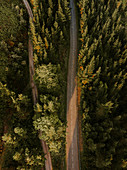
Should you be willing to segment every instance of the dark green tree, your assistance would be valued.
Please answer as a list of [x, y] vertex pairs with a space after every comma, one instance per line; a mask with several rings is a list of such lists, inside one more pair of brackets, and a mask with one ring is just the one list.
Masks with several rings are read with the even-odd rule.
[[[126, 109], [122, 107], [124, 103], [121, 97], [122, 93], [127, 93], [125, 86], [127, 77], [126, 70], [127, 59], [127, 55], [125, 33], [125, 22], [123, 22], [125, 18], [125, 7], [123, 1], [119, 1], [115, 0], [111, 1], [110, 0], [106, 1], [102, 0], [98, 2], [93, 0], [90, 1], [86, 0], [80, 0], [78, 5], [80, 10], [80, 31], [81, 35], [80, 42], [81, 47], [79, 52], [78, 61], [78, 74], [82, 90], [82, 97], [81, 104], [83, 117], [82, 124], [84, 136], [84, 152], [82, 158], [82, 165], [84, 169], [119, 169], [126, 168], [125, 164], [126, 160], [126, 130], [125, 126], [120, 126], [126, 116]], [[122, 147], [124, 144], [124, 148]]]
[[[44, 133], [39, 135], [40, 139], [47, 140], [48, 145], [52, 156], [53, 166], [56, 170], [63, 166], [63, 162], [65, 158], [65, 142], [66, 110], [66, 84], [67, 62], [69, 50], [69, 26], [70, 16], [69, 1], [65, 0], [60, 1], [52, 0], [45, 1], [33, 0], [28, 1], [31, 5], [33, 13], [33, 21], [30, 21], [30, 28], [29, 25], [29, 18], [23, 2], [19, 0], [6, 0], [0, 2], [0, 51], [1, 55], [0, 62], [0, 118], [0, 124], [1, 132], [0, 139], [4, 144], [4, 151], [2, 154], [0, 166], [4, 169], [12, 168], [13, 169], [41, 169], [44, 164], [44, 156], [38, 136], [38, 130]], [[28, 38], [31, 37], [34, 51], [34, 66], [35, 70], [34, 81], [36, 82], [38, 90], [38, 102], [35, 107], [33, 104], [30, 83], [28, 53]]]
[[[65, 130], [61, 131], [61, 135], [64, 137], [57, 138], [57, 131], [59, 134], [60, 127], [62, 126], [64, 127], [66, 123], [65, 121], [66, 109], [65, 105], [66, 101], [66, 77], [67, 63], [68, 51], [69, 35], [65, 35], [69, 33], [69, 14], [70, 16], [69, 4], [68, 2], [60, 1], [58, 2], [53, 0], [49, 0], [48, 3], [45, 1], [39, 2], [41, 1], [31, 1], [33, 8], [34, 22], [30, 21], [31, 27], [30, 29], [31, 33], [30, 33], [33, 41], [34, 53], [35, 70], [35, 74], [34, 78], [37, 85], [38, 90], [39, 100], [40, 112], [35, 112], [34, 121], [34, 125], [36, 130], [44, 130], [42, 126], [37, 126], [38, 120], [43, 126], [48, 127], [48, 124], [51, 124], [52, 128], [45, 130], [46, 135], [41, 135], [43, 136], [39, 137], [47, 142], [52, 156], [53, 166], [57, 170], [61, 166], [61, 162], [64, 161], [65, 151]], [[56, 116], [58, 127], [53, 120], [53, 114], [55, 118]], [[48, 137], [48, 132], [52, 134], [53, 136]], [[59, 161], [56, 160], [59, 156]], [[69, 10], [66, 12], [65, 8]], [[45, 122], [45, 126], [43, 123]]]

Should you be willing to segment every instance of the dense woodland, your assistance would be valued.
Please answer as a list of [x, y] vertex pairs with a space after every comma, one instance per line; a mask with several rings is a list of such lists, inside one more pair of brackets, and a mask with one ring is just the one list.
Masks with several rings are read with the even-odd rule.
[[78, 6], [79, 8], [80, 22], [79, 20], [80, 38], [80, 46], [78, 60], [78, 69], [79, 85], [81, 88], [81, 107], [80, 111], [82, 115], [82, 121], [83, 141], [84, 149], [81, 157], [82, 161], [82, 167], [85, 167], [87, 169], [101, 169], [106, 170], [110, 169], [114, 170], [127, 169], [127, 128], [126, 124], [127, 120], [127, 105], [126, 107], [127, 99], [127, 47], [126, 40], [127, 40], [125, 27], [126, 21], [126, 8], [125, 1], [109, 0], [105, 1], [105, 0], [98, 1], [90, 0], [79, 0]]
[[[29, 16], [22, 0], [0, 0], [0, 170], [7, 170], [15, 169], [24, 170], [41, 170], [45, 163], [45, 156], [40, 142], [40, 138], [44, 140], [48, 146], [51, 157], [54, 170], [66, 169], [65, 155], [66, 121], [67, 76], [70, 42], [70, 25], [71, 15], [69, 5], [69, 0], [30, 0], [28, 1], [32, 10], [33, 16], [33, 20]], [[78, 41], [77, 71], [78, 83], [78, 87], [81, 91], [79, 113], [81, 117], [81, 121], [83, 144], [83, 150], [80, 154], [81, 169], [92, 170], [100, 169], [105, 170], [119, 170], [127, 168], [127, 124], [126, 126], [127, 117], [127, 34], [126, 26], [127, 17], [125, 0], [75, 0], [75, 4], [77, 11]], [[34, 105], [30, 80], [28, 50], [28, 40], [31, 39], [33, 46], [34, 76], [33, 78], [38, 90], [38, 103]], [[37, 132], [42, 131], [41, 137]]]
[[[39, 138], [41, 138], [47, 142], [52, 159], [53, 166], [57, 169], [61, 166], [61, 162], [64, 162], [65, 156], [65, 137], [66, 115], [66, 84], [67, 64], [69, 49], [69, 29], [70, 13], [69, 4], [66, 0], [58, 1], [53, 0], [45, 1], [29, 1], [33, 14], [33, 21], [29, 19], [27, 12], [24, 5], [21, 1], [15, 0], [17, 1], [0, 1], [0, 26], [1, 24], [0, 32], [0, 51], [1, 55], [0, 62], [0, 109], [1, 113], [0, 115], [1, 143], [4, 143], [4, 148], [1, 154], [1, 165], [3, 169], [9, 169], [10, 167], [20, 169], [41, 169], [44, 163], [44, 155]], [[30, 37], [33, 43], [34, 55], [34, 65], [35, 73], [34, 80], [38, 89], [38, 102], [35, 107], [33, 104], [32, 95], [30, 83], [28, 53], [28, 38]], [[38, 136], [38, 130], [42, 130], [42, 136]]]

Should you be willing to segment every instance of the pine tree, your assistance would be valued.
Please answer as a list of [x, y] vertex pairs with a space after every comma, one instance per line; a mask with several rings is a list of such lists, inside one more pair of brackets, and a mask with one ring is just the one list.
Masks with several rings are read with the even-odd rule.
[[[118, 2], [116, 0], [112, 1], [105, 1], [103, 0], [99, 2], [93, 0], [89, 1], [84, 0], [80, 0], [78, 5], [80, 10], [80, 30], [81, 36], [80, 40], [81, 48], [79, 52], [78, 61], [78, 76], [79, 76], [82, 89], [82, 99], [81, 103], [83, 114], [84, 147], [83, 161], [84, 163], [82, 166], [87, 169], [94, 169], [98, 168], [105, 169], [118, 169], [122, 168], [123, 160], [126, 160], [126, 154], [123, 154], [124, 150], [119, 151], [121, 146], [118, 141], [125, 143], [125, 137], [126, 129], [119, 126], [121, 121], [115, 121], [115, 119], [123, 114], [118, 111], [121, 107], [120, 100], [120, 95], [124, 89], [125, 83], [127, 77], [126, 72], [126, 61], [127, 61], [125, 45], [126, 42], [125, 37], [125, 25], [122, 21], [124, 17], [123, 13], [125, 13], [122, 1]], [[120, 152], [121, 153], [116, 156], [115, 154]]]
[[[67, 44], [69, 39], [67, 35], [67, 30], [69, 33], [69, 16], [70, 14], [68, 5], [70, 4], [66, 2], [66, 6], [62, 1], [56, 2], [58, 1], [49, 0], [48, 2], [44, 0], [41, 2], [36, 0], [36, 4], [32, 3], [33, 7], [33, 13], [34, 23], [30, 21], [30, 27], [31, 31], [30, 34], [32, 38], [33, 42], [34, 51], [35, 71], [34, 79], [36, 83], [38, 88], [39, 104], [40, 108], [42, 108], [42, 113], [36, 112], [34, 116], [34, 125], [36, 129], [38, 119], [40, 120], [42, 119], [47, 121], [46, 127], [48, 123], [52, 123], [53, 128], [56, 126], [52, 121], [54, 115], [58, 119], [59, 125], [58, 130], [62, 123], [60, 119], [64, 120], [65, 110], [65, 91], [66, 85], [65, 68], [66, 70], [65, 60], [67, 59], [67, 55], [68, 48]], [[59, 169], [61, 163], [64, 159], [65, 150], [64, 145], [65, 136], [64, 135], [65, 131], [62, 131], [61, 134], [64, 137], [60, 139], [54, 138], [57, 133], [57, 129], [53, 130], [53, 135], [54, 141], [52, 141], [52, 137], [48, 142], [47, 140], [51, 153], [52, 157], [53, 165], [55, 169]], [[49, 96], [49, 100], [48, 104], [45, 100], [46, 103], [41, 102], [42, 98], [48, 96]], [[60, 106], [62, 107], [54, 105], [52, 100], [57, 99]], [[57, 166], [55, 163], [59, 156], [60, 161], [57, 161]], [[57, 153], [53, 147], [56, 148], [56, 151], [60, 152], [60, 154]], [[58, 145], [57, 140], [61, 140]], [[68, 10], [66, 13], [65, 6]], [[61, 125], [64, 126], [65, 122]], [[38, 128], [41, 130], [41, 126]], [[40, 122], [44, 125], [42, 121]], [[42, 134], [42, 135], [44, 139], [44, 135]], [[55, 112], [52, 111], [55, 109]], [[40, 114], [44, 114], [43, 116]], [[51, 144], [49, 144], [52, 143], [52, 147]], [[57, 100], [56, 103], [57, 105]]]
[[[2, 160], [0, 166], [4, 169], [12, 168], [15, 169], [41, 169], [44, 165], [45, 160], [44, 159], [45, 155], [40, 147], [40, 141], [38, 137], [38, 130], [44, 130], [46, 135], [39, 133], [41, 139], [48, 140], [48, 144], [52, 155], [53, 165], [56, 170], [63, 166], [63, 162], [65, 157], [65, 127], [66, 123], [65, 119], [66, 107], [65, 109], [66, 99], [66, 77], [68, 50], [69, 38], [68, 34], [69, 30], [69, 24], [70, 14], [69, 3], [64, 1], [60, 1], [60, 9], [58, 5], [58, 1], [50, 0], [46, 1], [34, 0], [30, 0], [33, 14], [33, 21], [30, 19], [30, 28], [27, 27], [29, 26], [28, 19], [28, 15], [24, 5], [20, 0], [6, 0], [0, 2], [1, 6], [0, 7], [1, 14], [0, 21], [2, 26], [0, 28], [0, 50], [1, 54], [0, 63], [0, 103], [2, 107], [0, 107], [1, 114], [0, 115], [0, 121], [1, 133], [0, 140], [2, 140], [4, 144], [4, 154], [2, 154]], [[32, 39], [34, 53], [33, 58], [33, 65], [30, 69], [32, 76], [35, 70], [34, 77], [30, 77], [32, 81], [36, 81], [38, 86], [38, 103], [33, 107], [30, 83], [29, 80], [29, 73], [28, 69], [29, 67], [27, 46], [28, 46], [28, 37]], [[38, 120], [43, 120], [39, 123], [46, 128], [38, 127]], [[3, 23], [3, 20], [7, 21], [9, 17], [9, 23]], [[51, 128], [49, 130], [47, 125], [50, 124]], [[47, 145], [43, 143], [45, 146], [47, 151]], [[35, 88], [32, 89], [34, 92]], [[33, 68], [35, 69], [31, 72]]]

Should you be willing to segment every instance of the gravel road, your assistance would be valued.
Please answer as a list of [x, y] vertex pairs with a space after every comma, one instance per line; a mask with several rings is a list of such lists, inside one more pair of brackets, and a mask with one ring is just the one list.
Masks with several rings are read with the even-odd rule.
[[76, 75], [76, 71], [77, 53], [77, 32], [76, 17], [74, 0], [70, 0], [71, 16], [70, 35], [70, 53], [68, 66], [67, 89], [67, 120], [66, 139], [66, 160], [67, 170], [79, 170], [78, 149], [77, 126], [78, 115], [77, 106], [77, 88]]

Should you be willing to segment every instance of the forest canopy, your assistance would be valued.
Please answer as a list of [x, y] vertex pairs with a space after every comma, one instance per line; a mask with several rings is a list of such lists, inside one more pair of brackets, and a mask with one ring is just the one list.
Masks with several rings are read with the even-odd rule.
[[[27, 9], [23, 1], [19, 0], [1, 0], [0, 3], [0, 170], [10, 169], [25, 170], [41, 170], [46, 164], [46, 151], [51, 159], [52, 166], [54, 170], [66, 169], [66, 154], [67, 102], [67, 79], [69, 64], [68, 64], [70, 52], [70, 37], [71, 9], [69, 0], [29, 0], [27, 1], [32, 12], [33, 17], [29, 16]], [[127, 118], [127, 31], [127, 9], [125, 0], [75, 0], [76, 17], [78, 30], [77, 37], [78, 35], [77, 44], [78, 44], [77, 57], [76, 74], [78, 97], [77, 95], [78, 105], [78, 126], [82, 128], [78, 130], [79, 160], [81, 169], [86, 170], [92, 170], [96, 169], [107, 170], [118, 170], [127, 169], [127, 128], [126, 124]], [[80, 135], [82, 139], [82, 144], [80, 142]], [[79, 148], [83, 145], [82, 150]]]

